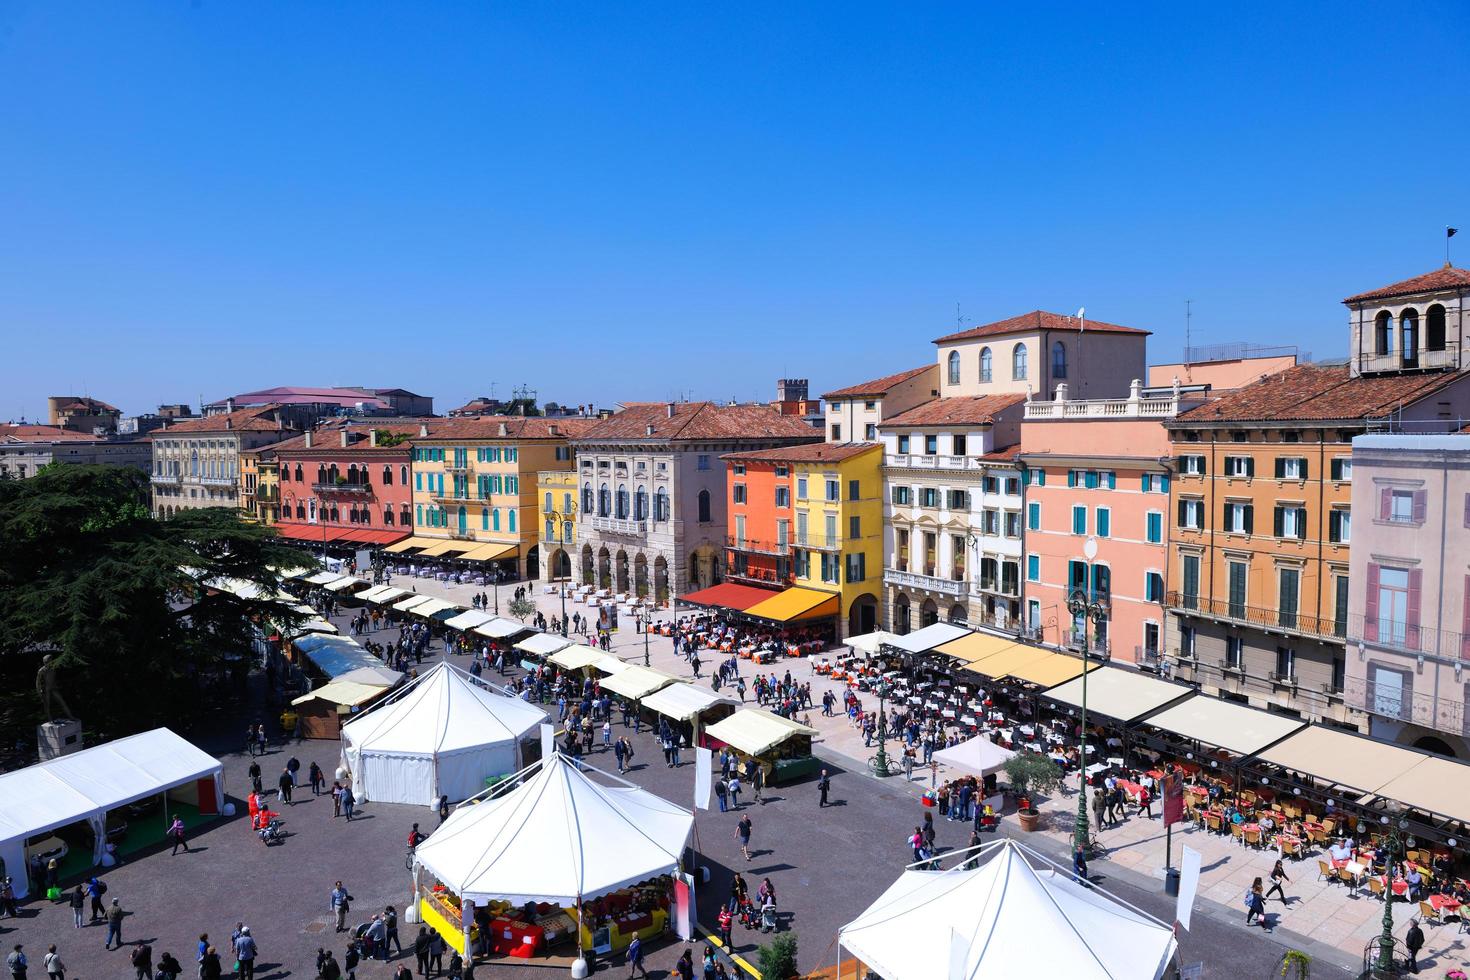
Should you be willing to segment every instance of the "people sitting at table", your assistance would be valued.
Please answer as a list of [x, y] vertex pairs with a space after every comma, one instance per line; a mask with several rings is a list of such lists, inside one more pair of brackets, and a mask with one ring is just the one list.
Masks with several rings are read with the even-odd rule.
[[1332, 861], [1347, 861], [1351, 859], [1353, 855], [1353, 851], [1347, 839], [1343, 838], [1327, 850]]
[[1405, 869], [1407, 873], [1403, 875], [1408, 887], [1408, 899], [1412, 902], [1418, 902], [1424, 898], [1424, 880], [1416, 865], [1405, 862]]

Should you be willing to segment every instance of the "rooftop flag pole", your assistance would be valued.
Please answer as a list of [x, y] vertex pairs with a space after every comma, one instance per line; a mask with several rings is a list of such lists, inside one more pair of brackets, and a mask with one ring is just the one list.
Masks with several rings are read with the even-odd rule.
[[1458, 232], [1457, 228], [1446, 226], [1445, 245], [1445, 268], [1451, 267], [1450, 256], [1450, 246], [1449, 241]]

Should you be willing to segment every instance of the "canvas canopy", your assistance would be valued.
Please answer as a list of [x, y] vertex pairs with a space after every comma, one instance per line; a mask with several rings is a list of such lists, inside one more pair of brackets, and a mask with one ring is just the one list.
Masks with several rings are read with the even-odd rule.
[[518, 905], [532, 900], [568, 906], [676, 870], [693, 828], [693, 813], [622, 780], [612, 786], [600, 784], [559, 752], [548, 759], [520, 785], [495, 798], [460, 807], [416, 851], [416, 861], [455, 894], [478, 905], [499, 899]]
[[0, 857], [20, 898], [28, 893], [25, 840], [82, 820], [91, 823], [97, 845], [93, 861], [101, 862], [106, 836], [103, 832], [107, 811], [188, 784], [208, 780], [209, 793], [198, 801], [203, 812], [217, 812], [223, 803], [220, 762], [167, 728], [159, 728], [0, 775]]
[[629, 669], [634, 666], [609, 654], [604, 653], [603, 656], [593, 665], [599, 670], [607, 674], [619, 674]]
[[530, 629], [521, 623], [497, 617], [489, 622], [474, 628], [473, 632], [496, 640], [505, 639], [526, 632]]
[[386, 604], [397, 601], [411, 593], [406, 590], [392, 586], [383, 585], [369, 589], [360, 594], [358, 598], [378, 604]]
[[323, 588], [329, 591], [340, 592], [352, 590], [360, 586], [365, 586], [369, 584], [365, 581], [353, 576], [346, 576], [324, 585]]
[[312, 618], [304, 621], [294, 626], [281, 629], [281, 635], [289, 639], [312, 633], [319, 633], [334, 634], [340, 632], [336, 626], [325, 620], [316, 618]]
[[756, 709], [744, 708], [706, 729], [707, 735], [752, 756], [762, 755], [788, 739], [800, 735], [812, 736], [816, 734], [815, 730], [766, 711]]
[[536, 633], [517, 642], [513, 648], [530, 655], [544, 658], [562, 649], [572, 645], [572, 641], [557, 634], [543, 633]]
[[684, 682], [678, 682], [667, 686], [642, 699], [642, 706], [676, 721], [685, 722], [717, 705], [735, 705], [739, 701]]
[[383, 693], [388, 687], [383, 684], [370, 684], [348, 681], [336, 680], [292, 700], [292, 705], [301, 705], [317, 700], [327, 701], [338, 705], [349, 706], [360, 705]]
[[1400, 802], [1416, 809], [1462, 821], [1470, 821], [1470, 795], [1465, 791], [1470, 782], [1470, 768], [1458, 761], [1436, 756], [1426, 755], [1419, 764], [1380, 787], [1377, 795]]
[[382, 661], [355, 641], [347, 637], [315, 633], [301, 636], [292, 641], [292, 645], [314, 664], [324, 675], [334, 679], [348, 672], [361, 668], [384, 666]]
[[401, 672], [380, 665], [356, 668], [338, 676], [333, 680], [391, 687], [401, 682], [405, 675]]
[[652, 668], [630, 665], [626, 670], [613, 674], [602, 681], [602, 689], [630, 699], [638, 700], [668, 685], [676, 682], [677, 678]]
[[388, 546], [384, 550], [389, 553], [399, 554], [413, 550], [422, 550], [441, 543], [438, 539], [412, 536]]
[[774, 596], [763, 600], [743, 610], [745, 615], [782, 623], [801, 621], [835, 615], [839, 612], [840, 598], [838, 594], [800, 587], [791, 587]]
[[[1108, 668], [1091, 671], [1087, 679], [1088, 711], [1129, 724], [1163, 707], [1193, 696], [1194, 689], [1157, 678], [1147, 674], [1121, 668]], [[1081, 677], [1046, 691], [1041, 697], [1072, 707], [1081, 707], [1083, 683]]]
[[308, 584], [320, 586], [336, 581], [342, 577], [339, 572], [323, 571], [309, 576], [302, 580]]
[[562, 647], [547, 658], [548, 662], [565, 670], [580, 670], [590, 666], [595, 667], [606, 656], [603, 652], [581, 644], [576, 644]]
[[454, 603], [447, 600], [431, 597], [427, 601], [415, 605], [409, 610], [413, 615], [428, 618], [452, 610], [458, 610], [462, 608]]
[[972, 631], [949, 623], [934, 623], [917, 631], [903, 635], [892, 641], [891, 645], [903, 651], [916, 654], [921, 654], [966, 635]]
[[392, 604], [392, 609], [402, 612], [406, 612], [421, 604], [431, 601], [431, 597], [417, 594], [409, 594], [408, 596]]
[[458, 630], [469, 630], [491, 621], [496, 617], [479, 610], [467, 610], [445, 621], [447, 627]]
[[1015, 667], [1006, 672], [1006, 677], [1026, 682], [1042, 688], [1049, 688], [1080, 676], [1085, 671], [1094, 671], [1100, 668], [1101, 664], [1093, 662], [1084, 663], [1081, 658], [1059, 653], [1049, 653], [1044, 657]]
[[1051, 654], [1043, 649], [1022, 645], [1012, 645], [1011, 647], [996, 654], [964, 665], [962, 669], [980, 674], [993, 679], [1000, 679], [1018, 669], [1041, 660]]
[[840, 930], [839, 943], [885, 980], [974, 980], [1044, 975], [1093, 980], [1157, 980], [1168, 973], [1177, 947], [1171, 928], [1048, 866], [1038, 855], [1034, 868], [1021, 844], [1005, 839], [980, 851], [981, 865], [967, 871], [962, 864], [945, 871], [906, 870], [863, 914]]
[[985, 633], [975, 632], [965, 635], [936, 647], [935, 652], [951, 657], [962, 663], [972, 664], [1018, 646], [1017, 641]]
[[514, 544], [491, 543], [476, 547], [459, 556], [460, 560], [477, 561], [493, 561], [506, 559], [518, 553], [519, 546]]
[[984, 777], [1000, 771], [1008, 760], [1018, 753], [994, 743], [986, 736], [978, 736], [967, 741], [934, 753], [934, 758], [944, 765], [948, 765], [974, 775]]
[[485, 777], [517, 771], [523, 766], [521, 741], [535, 734], [546, 717], [538, 707], [486, 685], [451, 664], [442, 661], [405, 687], [395, 698], [376, 704], [342, 728], [343, 758], [354, 779], [354, 790], [362, 799], [428, 805], [444, 794], [457, 801], [483, 790]]
[[899, 636], [885, 631], [876, 631], [871, 633], [848, 638], [845, 644], [854, 650], [871, 655], [877, 652], [882, 644], [892, 644]]
[[1148, 725], [1241, 755], [1252, 755], [1303, 727], [1305, 723], [1299, 719], [1278, 715], [1209, 697], [1194, 697], [1148, 718]]

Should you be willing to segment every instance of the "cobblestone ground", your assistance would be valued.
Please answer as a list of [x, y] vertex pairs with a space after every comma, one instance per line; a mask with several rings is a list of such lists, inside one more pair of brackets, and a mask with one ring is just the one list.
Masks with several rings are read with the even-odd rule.
[[[329, 798], [313, 799], [308, 792], [283, 809], [289, 837], [282, 846], [262, 847], [239, 817], [217, 823], [191, 841], [193, 851], [172, 856], [164, 846], [108, 871], [109, 899], [117, 897], [130, 914], [123, 929], [126, 942], [148, 941], [156, 954], [169, 950], [192, 970], [193, 948], [200, 932], [225, 941], [237, 920], [249, 923], [262, 948], [257, 980], [310, 976], [317, 947], [344, 948], [328, 914], [328, 894], [334, 880], [344, 879], [356, 900], [352, 920], [361, 920], [390, 902], [401, 907], [410, 898], [403, 843], [412, 821], [432, 827], [438, 820], [424, 808], [369, 803], [351, 824], [332, 818]], [[732, 815], [700, 811], [696, 823], [696, 847], [712, 878], [700, 893], [701, 918], [711, 921], [717, 902], [727, 894], [731, 869], [739, 867], [752, 885], [769, 875], [781, 896], [782, 928], [798, 933], [803, 970], [835, 963], [837, 930], [881, 893], [909, 859], [904, 840], [918, 818], [917, 785], [873, 780], [843, 753], [820, 746], [834, 771], [833, 806], [820, 810], [811, 783], [771, 789], [764, 804], [746, 803], [753, 820], [755, 853], [749, 863], [740, 857]], [[1208, 977], [1265, 977], [1284, 949], [1293, 945], [1316, 954], [1314, 976], [1346, 975], [1351, 959], [1334, 950], [1285, 933], [1242, 929], [1242, 911], [1201, 898], [1192, 931], [1182, 937], [1183, 962], [1204, 961]], [[103, 952], [103, 927], [72, 928], [70, 910], [41, 901], [24, 905], [19, 920], [0, 920], [0, 943], [24, 942], [37, 974], [47, 943], [57, 943], [73, 979], [131, 976], [127, 951]], [[693, 765], [668, 770], [648, 733], [638, 737], [633, 782], [687, 806], [692, 793]], [[1161, 918], [1172, 919], [1172, 903], [1147, 873], [1101, 860], [1092, 869], [1100, 885]], [[337, 763], [337, 743], [310, 741], [274, 746], [261, 761], [269, 785], [291, 755], [331, 770]], [[232, 736], [252, 714], [219, 718], [217, 740], [195, 733], [203, 747], [220, 754], [237, 747]], [[478, 968], [482, 977], [551, 977], [551, 968], [502, 961]], [[247, 789], [248, 756], [224, 754], [227, 791], [237, 800]], [[654, 950], [649, 961], [651, 976], [666, 976], [682, 945], [676, 943]], [[688, 675], [671, 654], [668, 639], [656, 638], [650, 650], [654, 664]], [[964, 847], [969, 828], [940, 820], [940, 844]], [[624, 632], [613, 652], [642, 663], [643, 639]], [[736, 948], [749, 958], [763, 936], [737, 929]], [[392, 965], [372, 963], [358, 970], [363, 980], [386, 980]], [[1060, 860], [1061, 848], [1041, 835], [1028, 835], [1026, 841]], [[421, 590], [468, 602], [468, 589], [423, 586]], [[611, 755], [596, 754], [588, 761], [611, 770]], [[623, 976], [622, 962], [598, 972]], [[537, 596], [551, 613], [550, 597]], [[1437, 968], [1450, 963], [1442, 953]]]

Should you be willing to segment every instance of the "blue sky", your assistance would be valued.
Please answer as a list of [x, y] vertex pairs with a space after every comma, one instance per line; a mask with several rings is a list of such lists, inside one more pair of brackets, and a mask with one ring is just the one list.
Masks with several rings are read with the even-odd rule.
[[1152, 362], [1179, 357], [1185, 300], [1194, 300], [1195, 340], [1296, 343], [1322, 357], [1345, 353], [1343, 296], [1437, 267], [1446, 223], [1465, 227], [1458, 264], [1470, 264], [1470, 138], [1456, 113], [1469, 87], [1470, 5], [1449, 2], [1402, 5], [699, 4], [70, 2], [11, 0], [0, 5], [0, 326], [7, 354], [0, 418], [42, 415], [46, 394], [90, 392], [132, 412], [277, 384], [395, 384], [435, 395], [441, 408], [522, 383], [568, 404], [675, 396], [771, 398], [778, 375], [809, 376], [817, 392], [923, 363], [960, 312], [973, 325], [1040, 308], [1150, 328]]

